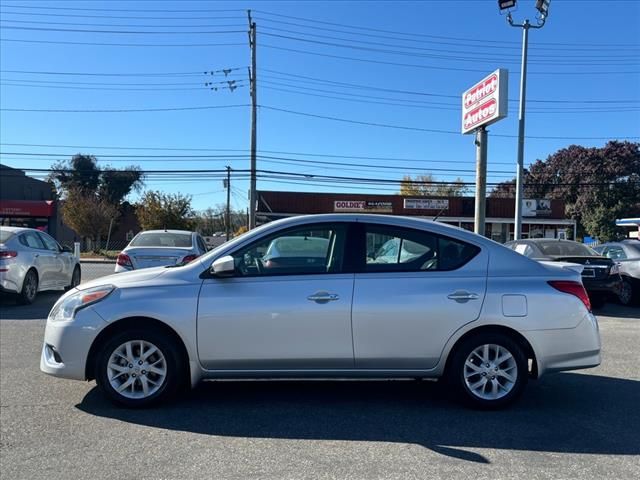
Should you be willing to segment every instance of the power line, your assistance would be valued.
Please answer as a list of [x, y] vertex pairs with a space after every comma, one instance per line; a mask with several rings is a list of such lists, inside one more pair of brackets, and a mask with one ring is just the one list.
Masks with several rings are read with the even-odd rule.
[[71, 45], [102, 46], [136, 47], [206, 47], [247, 46], [243, 43], [213, 43], [169, 44], [156, 44], [124, 43], [113, 43], [91, 42], [54, 41], [46, 40], [34, 40], [16, 39], [0, 38], [0, 42], [32, 43], [37, 44], [48, 44]]
[[199, 28], [222, 27], [226, 28], [243, 27], [243, 24], [227, 24], [223, 25], [201, 24], [182, 25], [170, 24], [157, 24], [153, 25], [143, 24], [127, 24], [97, 23], [75, 22], [53, 22], [45, 21], [23, 20], [10, 20], [0, 19], [0, 23], [13, 23], [24, 24], [47, 25], [61, 25], [74, 26], [97, 27], [117, 27], [140, 28]]
[[[290, 35], [276, 34], [265, 32], [263, 27], [260, 35], [272, 36], [305, 42], [371, 51], [417, 57], [432, 58], [453, 61], [467, 61], [474, 62], [483, 61], [494, 62], [499, 59], [503, 63], [507, 63], [519, 65], [519, 59], [517, 54], [507, 54], [502, 52], [492, 53], [488, 52], [479, 56], [474, 52], [433, 48], [416, 47], [378, 42], [371, 42], [362, 40], [331, 36], [267, 27], [267, 31], [273, 31], [289, 33]], [[630, 65], [625, 62], [636, 62], [631, 65], [636, 65], [639, 59], [636, 57], [604, 55], [594, 59], [584, 56], [578, 57], [573, 54], [556, 56], [547, 54], [543, 56], [545, 60], [532, 59], [529, 63], [543, 65], [571, 65], [575, 66], [594, 65]], [[370, 47], [362, 47], [341, 43], [331, 43], [291, 36], [291, 34], [311, 36], [319, 38], [344, 42], [352, 42], [358, 44], [380, 46], [390, 48], [399, 48], [413, 51], [384, 50]], [[496, 58], [487, 58], [486, 55], [495, 55]], [[449, 53], [465, 56], [445, 55]], [[419, 52], [437, 52], [435, 53], [417, 53]], [[514, 57], [509, 60], [504, 57]], [[625, 63], [617, 64], [616, 61]], [[549, 61], [550, 57], [553, 61]]]
[[[451, 67], [443, 67], [430, 65], [414, 64], [368, 59], [323, 53], [309, 51], [271, 45], [262, 43], [262, 47], [278, 50], [309, 55], [319, 56], [329, 58], [384, 65], [406, 67], [410, 68], [431, 69], [453, 71], [458, 71], [478, 73], [486, 73], [486, 70], [470, 69]], [[640, 74], [640, 71], [578, 71], [576, 72], [528, 72], [528, 74], [536, 75], [607, 75], [618, 74], [625, 75]], [[516, 75], [519, 71], [510, 71], [509, 73]]]
[[246, 87], [246, 84], [235, 84], [232, 86], [226, 86], [208, 87], [204, 86], [198, 87], [172, 87], [168, 88], [134, 87], [89, 87], [79, 86], [57, 85], [28, 84], [22, 83], [11, 83], [1, 82], [0, 87], [15, 87], [60, 89], [83, 90], [114, 91], [145, 91], [149, 92], [164, 91], [199, 91], [204, 92], [210, 90], [226, 90], [233, 91], [239, 88], [241, 89]]
[[0, 108], [0, 111], [23, 112], [57, 113], [117, 113], [140, 112], [154, 112], [177, 111], [205, 110], [212, 109], [232, 108], [243, 107], [247, 107], [250, 105], [244, 104], [239, 104], [235, 105], [227, 105], [205, 106], [183, 107], [152, 108], [130, 109], [91, 109], [87, 110], [73, 109], [32, 109], [10, 108]]
[[0, 8], [18, 8], [22, 9], [45, 10], [81, 11], [102, 11], [111, 12], [115, 11], [122, 12], [141, 12], [164, 13], [192, 13], [199, 12], [197, 13], [207, 12], [211, 13], [220, 12], [240, 12], [245, 11], [240, 9], [197, 9], [193, 10], [177, 9], [179, 10], [172, 9], [168, 10], [158, 9], [131, 9], [109, 8], [89, 8], [67, 7], [36, 6], [16, 5], [0, 5]]
[[[254, 12], [266, 15], [297, 20], [317, 24], [329, 25], [353, 29], [408, 36], [426, 38], [432, 38], [461, 41], [466, 41], [486, 43], [506, 43], [517, 44], [520, 42], [509, 41], [467, 38], [433, 35], [408, 32], [393, 31], [356, 25], [344, 24], [340, 23], [323, 21], [319, 20], [276, 13], [260, 10], [254, 10]], [[606, 47], [617, 48], [630, 46], [636, 48], [640, 47], [635, 44], [597, 44], [575, 43], [540, 42], [541, 45], [556, 45], [573, 46], [596, 47]]]
[[104, 15], [67, 14], [42, 13], [28, 12], [20, 12], [2, 11], [2, 15], [14, 15], [32, 17], [30, 16], [45, 17], [59, 17], [82, 18], [116, 19], [165, 20], [210, 20], [231, 19], [238, 20], [242, 17], [236, 16], [225, 16], [205, 17], [199, 16], [185, 17], [163, 16], [159, 17], [145, 16], [134, 16], [128, 15], [124, 16]]
[[36, 27], [4, 26], [3, 29], [37, 31], [46, 31], [72, 33], [90, 33], [94, 34], [98, 33], [111, 34], [148, 34], [155, 35], [160, 34], [165, 35], [174, 34], [178, 34], [182, 35], [187, 34], [222, 34], [245, 33], [245, 30], [233, 30], [211, 31], [175, 32], [177, 31], [147, 31], [125, 30], [107, 30], [85, 29], [70, 29], [56, 28]]
[[[432, 129], [417, 127], [369, 122], [330, 116], [307, 113], [263, 105], [259, 105], [261, 109], [265, 109], [302, 116], [353, 124], [386, 128], [441, 134], [451, 134], [460, 135], [459, 131]], [[526, 138], [535, 139], [572, 140], [608, 140], [612, 138], [625, 139], [638, 139], [640, 136], [593, 137], [544, 136], [543, 136], [526, 136]], [[493, 133], [492, 137], [517, 138], [517, 135], [497, 134]]]

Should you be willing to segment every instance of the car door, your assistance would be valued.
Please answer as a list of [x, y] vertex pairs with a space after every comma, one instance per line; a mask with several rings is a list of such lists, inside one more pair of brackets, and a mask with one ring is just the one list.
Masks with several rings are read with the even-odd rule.
[[69, 284], [71, 274], [66, 271], [69, 269], [68, 260], [65, 264], [65, 258], [58, 243], [51, 237], [47, 234], [39, 231], [38, 233], [48, 252], [49, 262], [49, 272], [51, 276], [51, 287], [59, 288]]
[[36, 268], [38, 275], [39, 290], [43, 290], [51, 287], [54, 282], [53, 272], [54, 268], [54, 259], [44, 244], [40, 236], [36, 231], [29, 230], [20, 235], [19, 242], [28, 249], [27, 250], [31, 256], [31, 265]]
[[[361, 229], [361, 262], [356, 268], [352, 313], [355, 365], [360, 368], [393, 369], [399, 368], [416, 369], [429, 369], [436, 365], [446, 342], [459, 327], [478, 319], [486, 290], [488, 254], [479, 247], [446, 236], [424, 231], [383, 225], [365, 224]], [[375, 253], [379, 247], [391, 241], [399, 245], [397, 258], [391, 262], [387, 255], [378, 262]]]
[[[198, 351], [202, 365], [208, 369], [241, 370], [352, 368], [354, 363], [351, 328], [351, 303], [354, 275], [345, 268], [345, 249], [348, 225], [340, 222], [331, 224], [315, 224], [297, 227], [265, 237], [232, 253], [236, 268], [235, 274], [228, 278], [208, 278], [204, 280], [199, 299], [197, 330]], [[278, 257], [274, 259], [271, 245], [278, 243]], [[268, 250], [272, 253], [269, 259], [264, 258]]]

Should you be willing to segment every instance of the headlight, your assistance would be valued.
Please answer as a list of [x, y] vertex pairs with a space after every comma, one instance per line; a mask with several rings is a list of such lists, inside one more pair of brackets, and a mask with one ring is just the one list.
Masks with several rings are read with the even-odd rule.
[[82, 308], [100, 301], [110, 294], [116, 288], [112, 285], [104, 285], [79, 291], [67, 297], [62, 301], [55, 305], [48, 318], [53, 322], [72, 321], [77, 311]]

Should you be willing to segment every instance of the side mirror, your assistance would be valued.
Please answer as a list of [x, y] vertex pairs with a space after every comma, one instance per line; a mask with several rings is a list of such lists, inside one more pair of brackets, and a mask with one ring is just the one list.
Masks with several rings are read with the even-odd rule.
[[211, 273], [217, 276], [230, 276], [234, 274], [235, 270], [235, 261], [233, 257], [229, 255], [216, 259], [212, 264], [210, 270]]

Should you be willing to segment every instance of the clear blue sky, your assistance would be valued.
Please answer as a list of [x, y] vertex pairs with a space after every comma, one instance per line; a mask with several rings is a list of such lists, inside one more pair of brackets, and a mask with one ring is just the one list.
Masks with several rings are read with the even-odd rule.
[[[278, 159], [259, 159], [258, 169], [314, 174], [399, 179], [403, 174], [429, 172], [446, 181], [458, 175], [472, 182], [475, 159], [473, 137], [354, 124], [275, 111], [268, 107], [371, 123], [460, 132], [460, 94], [473, 83], [500, 66], [510, 70], [510, 99], [518, 99], [521, 30], [509, 27], [494, 1], [350, 2], [44, 1], [0, 0], [1, 130], [1, 162], [14, 167], [48, 168], [53, 160], [79, 152], [97, 155], [101, 165], [139, 165], [146, 170], [175, 169], [249, 169], [249, 106], [213, 109], [154, 112], [91, 113], [17, 112], [3, 109], [103, 110], [248, 105], [247, 68], [250, 60], [245, 9], [253, 8], [258, 30], [258, 53], [259, 153], [265, 156], [361, 164], [365, 166], [314, 164]], [[527, 136], [564, 138], [527, 138], [525, 158], [527, 164], [571, 144], [601, 146], [609, 139], [640, 136], [640, 1], [552, 0], [549, 20], [542, 30], [531, 30], [528, 96]], [[510, 102], [509, 117], [490, 128], [488, 169], [490, 182], [514, 177], [516, 138], [496, 136], [517, 134], [517, 101]], [[194, 208], [201, 209], [224, 202], [222, 180], [197, 178], [189, 181], [165, 181], [152, 177], [145, 188], [192, 194]], [[259, 179], [259, 189], [390, 193], [394, 186], [374, 187], [278, 183]], [[221, 71], [209, 77], [199, 72], [237, 68], [228, 76], [241, 86], [234, 91], [206, 89], [203, 82], [228, 80]], [[106, 155], [236, 155], [240, 157], [156, 160]], [[233, 180], [233, 202], [235, 208], [246, 208], [247, 180]], [[534, 0], [520, 0], [514, 19], [535, 18]], [[411, 160], [341, 159], [324, 155], [402, 158]], [[8, 72], [12, 71], [109, 74], [119, 75], [69, 75]], [[5, 144], [75, 145], [93, 148], [16, 146]], [[180, 33], [98, 33], [94, 30], [160, 32]], [[161, 149], [219, 149], [228, 151], [178, 151]], [[107, 43], [121, 45], [86, 45], [47, 42]], [[131, 74], [188, 73], [194, 74], [153, 76]], [[54, 154], [50, 156], [15, 155], [28, 152]], [[113, 149], [96, 147], [136, 147], [140, 149]], [[357, 89], [331, 82], [356, 84]], [[223, 31], [238, 33], [183, 33]], [[269, 151], [301, 153], [274, 154]]]

